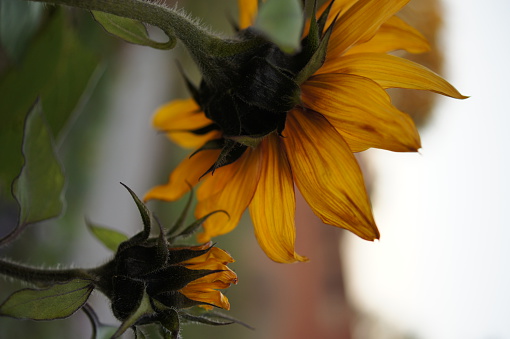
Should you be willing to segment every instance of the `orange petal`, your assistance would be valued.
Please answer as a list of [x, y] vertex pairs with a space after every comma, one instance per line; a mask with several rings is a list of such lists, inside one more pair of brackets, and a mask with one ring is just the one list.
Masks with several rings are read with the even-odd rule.
[[145, 195], [144, 200], [156, 199], [168, 201], [173, 201], [179, 199], [183, 195], [190, 190], [190, 185], [195, 186], [198, 182], [199, 178], [211, 167], [219, 156], [220, 150], [205, 150], [199, 152], [192, 157], [184, 159], [170, 175], [169, 180], [167, 184], [154, 187]]
[[[209, 251], [204, 254], [200, 256], [189, 259], [185, 261], [181, 262], [181, 264], [199, 264], [204, 262], [210, 259], [214, 259], [219, 262], [223, 264], [231, 263], [235, 261], [230, 255], [229, 253], [217, 247], [212, 247]], [[205, 245], [210, 244], [209, 242]]]
[[315, 113], [306, 113], [296, 109], [289, 113], [283, 139], [296, 184], [313, 211], [327, 224], [344, 228], [367, 240], [373, 240], [379, 238], [379, 233], [374, 222], [368, 197], [366, 192], [362, 175], [357, 162], [348, 146], [341, 136], [328, 122], [324, 117]]
[[[214, 305], [221, 308], [228, 310], [230, 309], [230, 305], [228, 299], [219, 291], [212, 289], [206, 289], [208, 288], [201, 289], [200, 286], [193, 285], [189, 285], [178, 291], [184, 295], [189, 299], [210, 304]], [[208, 309], [210, 307], [205, 307]]]
[[234, 229], [251, 200], [255, 191], [260, 175], [260, 167], [259, 160], [260, 152], [256, 149], [248, 148], [240, 159], [229, 165], [219, 168], [212, 174], [208, 174], [205, 181], [197, 191], [197, 195], [198, 203], [195, 212], [195, 217], [200, 218], [214, 211], [223, 210], [229, 214], [229, 217], [223, 213], [217, 213], [208, 218], [203, 226], [205, 232], [199, 235], [199, 241], [204, 242], [215, 236], [227, 233]]
[[239, 20], [239, 28], [244, 29], [253, 24], [255, 20], [258, 10], [258, 0], [238, 0]]
[[154, 127], [162, 131], [168, 132], [167, 136], [172, 140], [183, 147], [194, 148], [200, 147], [208, 140], [214, 138], [214, 135], [218, 135], [219, 131], [213, 131], [203, 135], [197, 135], [186, 131], [204, 127], [211, 124], [211, 120], [207, 118], [198, 105], [193, 99], [188, 99], [184, 100], [175, 100], [161, 107], [157, 110], [153, 120]]
[[363, 53], [336, 58], [320, 69], [320, 73], [340, 73], [356, 75], [371, 79], [377, 83], [383, 88], [402, 88], [423, 90], [427, 90], [448, 96], [460, 99], [467, 98], [462, 95], [450, 84], [440, 76], [423, 66], [408, 60], [391, 55], [375, 53]]
[[265, 139], [260, 145], [263, 158], [261, 165], [261, 173], [258, 186], [250, 206], [250, 212], [255, 230], [255, 234], [260, 246], [269, 257], [276, 262], [287, 263], [308, 260], [295, 252], [295, 240], [296, 236], [294, 219], [295, 211], [295, 202], [294, 187], [291, 169], [283, 146], [279, 136], [272, 134]]
[[365, 42], [372, 38], [376, 33], [380, 26], [404, 6], [410, 0], [359, 0], [343, 15], [337, 21], [335, 25], [329, 42], [327, 55], [331, 57], [344, 54], [343, 53], [348, 49], [355, 44]]
[[430, 49], [430, 45], [424, 36], [417, 30], [396, 16], [393, 16], [381, 26], [375, 35], [371, 39], [364, 43], [356, 45], [347, 51], [344, 55], [359, 53], [365, 53], [369, 52], [374, 53], [385, 53], [397, 50], [405, 50], [411, 53], [422, 53], [426, 52]]
[[406, 114], [400, 111], [393, 106], [387, 93], [378, 85], [370, 79], [354, 75], [344, 74], [321, 74], [313, 77], [302, 85], [302, 99], [306, 106], [324, 115], [343, 137], [353, 152], [359, 152], [372, 147], [402, 152], [407, 151], [416, 151], [420, 147], [420, 137], [412, 119]]
[[[342, 15], [358, 0], [335, 0], [332, 5], [327, 19], [325, 27], [329, 27], [333, 22], [336, 17]], [[319, 18], [329, 5], [330, 1], [323, 4], [317, 11], [316, 17]], [[305, 37], [308, 33], [310, 23], [308, 19], [305, 23], [304, 34]]]

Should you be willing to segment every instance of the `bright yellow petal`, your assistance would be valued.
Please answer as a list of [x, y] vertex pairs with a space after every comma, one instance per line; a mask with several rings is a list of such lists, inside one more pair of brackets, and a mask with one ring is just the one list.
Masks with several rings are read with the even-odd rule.
[[467, 98], [459, 93], [455, 88], [440, 76], [423, 66], [408, 60], [391, 55], [375, 53], [365, 53], [336, 58], [319, 70], [320, 73], [340, 73], [357, 75], [373, 80], [384, 88], [402, 88], [424, 90], [429, 90], [444, 95], [460, 99]]
[[145, 195], [144, 200], [159, 199], [159, 200], [172, 201], [179, 199], [183, 195], [190, 190], [190, 185], [195, 186], [198, 182], [199, 178], [212, 166], [218, 157], [220, 152], [219, 150], [205, 150], [199, 152], [192, 157], [184, 159], [170, 175], [169, 180], [167, 184], [154, 187]]
[[196, 102], [191, 98], [186, 100], [175, 100], [161, 107], [157, 110], [153, 120], [153, 124], [156, 129], [167, 132], [167, 136], [172, 140], [183, 147], [194, 148], [201, 147], [206, 141], [216, 137], [213, 135], [219, 135], [219, 131], [213, 131], [203, 135], [197, 135], [186, 131], [202, 128], [209, 125], [213, 122], [206, 117]]
[[383, 23], [385, 22], [404, 6], [410, 0], [359, 0], [343, 15], [337, 21], [335, 25], [329, 42], [327, 55], [330, 57], [341, 55], [348, 49], [355, 44], [365, 42], [372, 38]]
[[313, 77], [302, 85], [302, 99], [305, 106], [324, 115], [343, 137], [353, 152], [359, 152], [372, 147], [402, 152], [409, 151], [415, 151], [421, 147], [419, 134], [411, 118], [406, 114], [400, 111], [393, 106], [387, 93], [372, 80], [360, 76], [345, 74], [321, 74]]
[[359, 166], [347, 144], [325, 118], [318, 114], [310, 112], [306, 112], [296, 109], [289, 113], [283, 139], [296, 184], [315, 214], [319, 216], [324, 223], [344, 228], [367, 240], [373, 240], [379, 238], [379, 233], [374, 222], [368, 197], [365, 189], [364, 182]]
[[229, 165], [219, 168], [212, 174], [208, 174], [205, 181], [197, 191], [197, 195], [198, 203], [195, 210], [195, 215], [197, 219], [202, 217], [214, 211], [223, 210], [229, 214], [230, 218], [223, 213], [217, 213], [208, 218], [203, 226], [205, 232], [199, 235], [199, 241], [202, 242], [208, 241], [212, 237], [230, 232], [238, 223], [243, 213], [251, 201], [257, 185], [260, 175], [259, 150], [248, 148], [240, 159]]
[[287, 263], [308, 260], [294, 252], [296, 235], [294, 218], [295, 212], [295, 199], [293, 179], [292, 174], [285, 151], [279, 136], [272, 134], [265, 139], [259, 146], [264, 156], [261, 165], [261, 173], [259, 183], [250, 206], [250, 213], [255, 229], [255, 234], [260, 246], [269, 257], [276, 262]]
[[239, 28], [244, 29], [253, 24], [255, 20], [258, 10], [258, 0], [238, 0], [239, 18]]
[[430, 49], [430, 45], [424, 36], [417, 30], [396, 16], [393, 16], [381, 26], [373, 38], [366, 42], [354, 46], [345, 53], [345, 55], [359, 53], [385, 53], [397, 50], [405, 50], [411, 53], [422, 53], [426, 52]]
[[[342, 15], [358, 0], [335, 0], [332, 5], [327, 19], [325, 27], [329, 27], [333, 22], [336, 17]], [[319, 18], [329, 5], [330, 2], [326, 2], [318, 9], [316, 17]], [[303, 36], [306, 36], [308, 34], [310, 21], [306, 20], [303, 32]]]

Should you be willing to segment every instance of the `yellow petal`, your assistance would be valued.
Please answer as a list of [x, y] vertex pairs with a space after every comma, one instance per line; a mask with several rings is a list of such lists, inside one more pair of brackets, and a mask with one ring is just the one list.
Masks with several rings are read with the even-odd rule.
[[199, 152], [192, 157], [184, 159], [170, 175], [169, 180], [167, 184], [154, 187], [145, 195], [144, 200], [156, 199], [168, 201], [173, 201], [179, 199], [183, 195], [190, 190], [190, 185], [195, 186], [198, 182], [199, 178], [211, 167], [219, 156], [220, 150], [205, 150]]
[[[200, 256], [189, 259], [185, 261], [181, 262], [181, 264], [198, 264], [206, 261], [210, 259], [214, 259], [219, 262], [223, 264], [231, 263], [235, 261], [230, 255], [229, 253], [217, 247], [212, 247], [209, 251], [204, 254]], [[206, 248], [212, 246], [208, 245]], [[210, 244], [211, 244], [210, 242], [205, 245]]]
[[238, 0], [239, 20], [239, 28], [244, 29], [253, 24], [255, 20], [258, 10], [258, 0]]
[[430, 45], [424, 36], [417, 30], [396, 16], [393, 16], [381, 26], [373, 38], [364, 43], [360, 44], [354, 46], [345, 53], [345, 55], [359, 53], [364, 53], [368, 52], [375, 53], [385, 53], [397, 50], [405, 50], [411, 53], [422, 53], [426, 52], [430, 49]]
[[208, 218], [203, 226], [205, 232], [199, 235], [199, 241], [204, 242], [215, 236], [227, 233], [234, 229], [251, 200], [255, 191], [260, 175], [259, 150], [248, 148], [240, 159], [229, 165], [219, 168], [212, 174], [208, 174], [205, 181], [197, 191], [198, 204], [195, 210], [195, 215], [197, 219], [202, 217], [214, 211], [223, 210], [229, 214], [229, 217], [223, 213], [217, 213]]
[[186, 131], [202, 128], [209, 125], [213, 122], [207, 118], [198, 105], [192, 98], [185, 100], [175, 100], [161, 107], [157, 110], [153, 120], [154, 127], [162, 131], [168, 132], [167, 136], [172, 140], [183, 147], [194, 148], [202, 146], [206, 141], [211, 139], [218, 135], [219, 131], [212, 131], [203, 135], [197, 135]]
[[343, 15], [337, 21], [333, 29], [332, 35], [329, 42], [327, 55], [330, 57], [341, 55], [348, 49], [355, 44], [367, 41], [375, 35], [380, 26], [404, 6], [410, 0], [359, 0]]
[[250, 213], [255, 229], [255, 234], [260, 246], [269, 257], [276, 262], [287, 263], [308, 260], [294, 252], [296, 235], [294, 218], [295, 212], [295, 198], [292, 174], [285, 151], [279, 136], [272, 134], [265, 139], [259, 146], [264, 157], [261, 163], [261, 171], [259, 183], [250, 206]]
[[191, 269], [199, 270], [203, 269], [212, 270], [221, 270], [218, 272], [212, 273], [198, 279], [197, 279], [190, 283], [191, 284], [206, 283], [211, 285], [208, 286], [212, 288], [223, 289], [228, 287], [232, 284], [237, 284], [237, 277], [236, 273], [231, 270], [227, 267], [225, 265], [221, 266], [210, 265], [209, 267], [199, 268], [201, 267], [186, 266], [186, 268]]
[[387, 93], [372, 80], [360, 76], [345, 74], [321, 74], [313, 77], [302, 85], [302, 100], [307, 107], [324, 115], [343, 137], [353, 152], [359, 152], [372, 147], [402, 152], [409, 151], [415, 151], [421, 147], [419, 134], [411, 118], [406, 114], [400, 111], [393, 106]]
[[373, 240], [379, 238], [379, 234], [373, 218], [361, 171], [354, 156], [346, 143], [325, 118], [318, 114], [310, 112], [305, 113], [297, 109], [289, 112], [283, 139], [296, 184], [315, 214], [319, 216], [324, 223], [344, 228], [367, 240]]
[[[333, 22], [336, 17], [342, 15], [358, 0], [335, 0], [332, 5], [327, 19], [325, 27], [329, 27]], [[317, 11], [316, 17], [319, 18], [329, 5], [330, 1], [323, 4]], [[308, 34], [310, 21], [306, 20], [303, 32], [303, 36], [306, 36]]]
[[[201, 288], [195, 285], [189, 285], [178, 291], [189, 299], [214, 305], [221, 308], [228, 310], [230, 309], [230, 305], [228, 299], [219, 291], [213, 289]], [[210, 309], [209, 306], [205, 308]]]
[[318, 73], [340, 73], [356, 75], [371, 79], [384, 88], [402, 88], [423, 90], [427, 90], [448, 96], [460, 99], [467, 98], [462, 95], [450, 84], [440, 76], [423, 66], [408, 60], [391, 55], [375, 53], [363, 53], [336, 58], [320, 69]]

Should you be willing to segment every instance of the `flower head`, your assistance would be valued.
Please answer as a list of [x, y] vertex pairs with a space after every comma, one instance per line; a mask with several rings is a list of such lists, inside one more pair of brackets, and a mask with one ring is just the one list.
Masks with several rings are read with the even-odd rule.
[[189, 190], [188, 182], [194, 185], [203, 180], [198, 192], [197, 218], [215, 210], [228, 210], [229, 217], [218, 214], [206, 221], [200, 240], [207, 241], [212, 237], [229, 232], [235, 227], [245, 209], [249, 207], [259, 244], [269, 257], [278, 262], [290, 262], [307, 260], [294, 251], [295, 184], [312, 209], [325, 223], [344, 228], [367, 240], [379, 239], [379, 232], [375, 223], [359, 166], [353, 154], [371, 148], [379, 148], [399, 152], [416, 151], [421, 147], [419, 134], [411, 118], [394, 107], [385, 89], [395, 87], [432, 91], [456, 98], [464, 98], [457, 90], [441, 77], [422, 66], [386, 53], [400, 49], [415, 52], [425, 52], [429, 46], [421, 34], [395, 15], [409, 0], [336, 0], [315, 11], [305, 30], [300, 51], [292, 55], [286, 54], [249, 25], [256, 15], [258, 0], [240, 0], [240, 39], [261, 41], [256, 48], [217, 62], [224, 75], [213, 78], [205, 76], [199, 88], [189, 85], [194, 98], [172, 102], [158, 109], [154, 122], [155, 127], [168, 133], [169, 137], [183, 146], [200, 148], [189, 158], [184, 160], [172, 173], [167, 184], [153, 188], [144, 198], [150, 199], [175, 200]]
[[181, 321], [190, 321], [213, 325], [224, 325], [233, 323], [238, 321], [214, 312], [206, 312], [200, 315], [191, 307], [199, 306], [209, 311], [215, 307], [230, 310], [229, 300], [219, 291], [237, 283], [237, 275], [227, 265], [235, 260], [225, 251], [216, 247], [210, 242], [194, 246], [175, 246], [175, 241], [187, 237], [196, 231], [209, 216], [204, 217], [183, 228], [183, 224], [192, 201], [190, 196], [186, 207], [174, 226], [166, 231], [159, 223], [159, 237], [151, 237], [152, 219], [150, 212], [134, 193], [126, 186], [136, 203], [141, 215], [144, 226], [143, 230], [132, 237], [119, 243], [123, 236], [111, 237], [113, 231], [105, 229], [96, 234], [101, 241], [116, 248], [115, 256], [108, 263], [89, 271], [95, 279], [96, 287], [109, 298], [114, 315], [123, 322], [116, 334], [120, 335], [129, 327], [154, 323], [160, 324], [177, 339]]

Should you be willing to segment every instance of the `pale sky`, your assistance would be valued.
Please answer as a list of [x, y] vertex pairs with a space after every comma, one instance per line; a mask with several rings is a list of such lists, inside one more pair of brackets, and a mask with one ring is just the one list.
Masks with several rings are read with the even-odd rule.
[[507, 102], [510, 71], [507, 58], [510, 54], [510, 2], [504, 1], [444, 0], [444, 35], [445, 77], [464, 94], [472, 97], [463, 101], [440, 97], [437, 105], [434, 119], [421, 134], [423, 147], [419, 154], [400, 154], [381, 151], [370, 151], [372, 166], [376, 170], [377, 184], [373, 200], [375, 216], [382, 234], [379, 243], [368, 243], [349, 235], [346, 264], [349, 269], [349, 288], [356, 304], [366, 311], [373, 313], [400, 329], [423, 339], [487, 339], [510, 338], [510, 247], [505, 243], [510, 236], [510, 227], [506, 213], [510, 210], [508, 194], [510, 189], [510, 163], [508, 159], [510, 115]]

